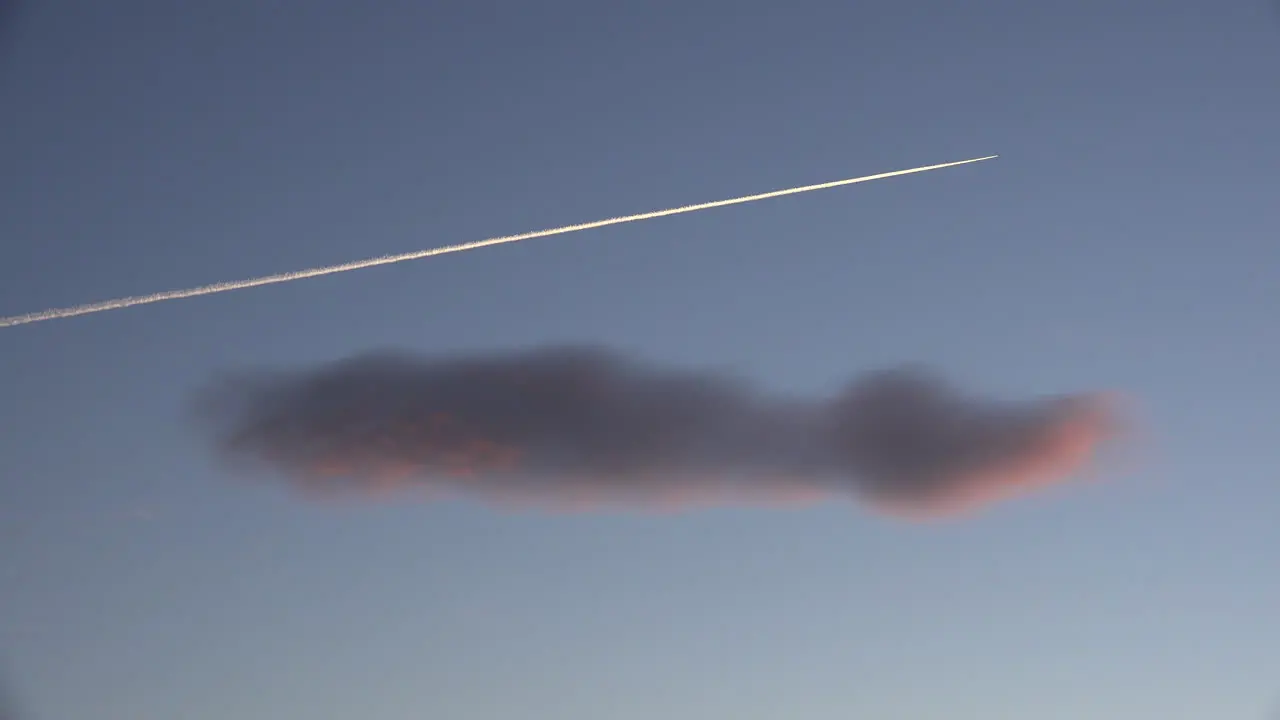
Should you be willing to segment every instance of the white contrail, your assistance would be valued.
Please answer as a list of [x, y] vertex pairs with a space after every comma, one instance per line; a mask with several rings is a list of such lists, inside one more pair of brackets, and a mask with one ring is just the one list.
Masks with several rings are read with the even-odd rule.
[[5, 327], [88, 314], [138, 305], [198, 296], [297, 280], [424, 258], [535, 238], [561, 234], [744, 203], [961, 165], [992, 159], [999, 156], [992, 155], [983, 157], [816, 184], [632, 215], [507, 236], [498, 237], [400, 254], [383, 256], [340, 264], [277, 274], [250, 279], [217, 283], [188, 289], [167, 291], [0, 318], [0, 327]]

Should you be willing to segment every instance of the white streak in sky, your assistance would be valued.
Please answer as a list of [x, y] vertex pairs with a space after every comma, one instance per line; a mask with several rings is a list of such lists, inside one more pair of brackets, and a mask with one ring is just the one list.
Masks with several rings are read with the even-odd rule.
[[147, 295], [127, 297], [0, 318], [0, 327], [5, 327], [89, 314], [144, 304], [193, 297], [345, 272], [525, 240], [686, 213], [813, 191], [978, 162], [999, 157], [992, 155], [983, 157], [792, 188], [704, 203], [607, 219], [514, 235], [498, 237], [400, 254], [388, 255], [357, 261], [242, 280], [217, 283], [188, 289], [159, 292]]

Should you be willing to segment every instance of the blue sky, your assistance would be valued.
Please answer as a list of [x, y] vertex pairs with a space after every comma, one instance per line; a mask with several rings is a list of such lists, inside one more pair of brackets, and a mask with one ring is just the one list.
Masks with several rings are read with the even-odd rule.
[[[300, 268], [999, 152], [997, 161], [815, 194], [266, 288], [6, 329], [0, 335], [0, 671], [26, 718], [347, 719], [547, 717], [586, 718], [1259, 718], [1280, 691], [1280, 582], [1273, 568], [1280, 532], [1274, 424], [1280, 340], [1273, 311], [1279, 277], [1280, 17], [1266, 3], [1169, 0], [838, 2], [458, 3], [223, 0], [215, 3], [45, 1], [24, 3], [0, 39], [0, 316]], [[846, 504], [800, 510], [722, 509], [668, 516], [514, 514], [468, 504], [319, 506], [221, 471], [183, 413], [189, 393], [229, 366], [311, 365], [386, 346], [428, 353], [499, 350], [560, 342], [602, 342], [664, 364], [725, 367], [778, 392], [823, 394], [858, 373], [901, 362], [927, 362], [967, 388], [1009, 397], [1116, 387], [1137, 400], [1142, 442], [1105, 482], [1059, 488], [963, 522], [906, 525]]]

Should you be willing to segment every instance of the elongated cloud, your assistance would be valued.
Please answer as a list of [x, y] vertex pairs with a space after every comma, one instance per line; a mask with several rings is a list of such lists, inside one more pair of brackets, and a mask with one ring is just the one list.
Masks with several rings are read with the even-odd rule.
[[701, 203], [530, 232], [350, 262], [236, 281], [223, 282], [187, 289], [164, 291], [147, 295], [133, 296], [0, 318], [0, 328], [89, 314], [153, 303], [194, 297], [293, 281], [420, 259], [542, 237], [571, 233], [607, 226], [640, 221], [762, 200], [979, 162], [997, 157], [993, 155], [984, 157], [889, 172], [773, 191], [723, 200]]
[[1115, 417], [1104, 395], [1058, 396], [1017, 404], [980, 400], [958, 394], [926, 371], [903, 367], [864, 376], [830, 399], [802, 400], [771, 397], [724, 373], [655, 368], [600, 348], [562, 347], [493, 355], [425, 359], [406, 354], [371, 354], [302, 372], [236, 372], [209, 385], [196, 400], [225, 460], [281, 471], [298, 490], [323, 495], [374, 495], [416, 490], [429, 497], [475, 497], [499, 504], [570, 510], [606, 506], [630, 508], [682, 508], [697, 505], [812, 502], [842, 497], [863, 499], [877, 509], [908, 516], [934, 516], [958, 512], [1067, 479], [1080, 470], [1115, 429]]

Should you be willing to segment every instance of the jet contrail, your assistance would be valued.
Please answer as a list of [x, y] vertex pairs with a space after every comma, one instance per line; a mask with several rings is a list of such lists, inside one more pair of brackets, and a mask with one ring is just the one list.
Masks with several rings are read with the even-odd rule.
[[139, 296], [133, 296], [0, 318], [0, 327], [5, 327], [89, 314], [144, 304], [193, 297], [362, 269], [525, 240], [739, 204], [961, 165], [992, 159], [999, 155], [990, 156], [920, 167], [773, 191], [723, 200], [708, 202], [525, 233], [498, 237], [400, 254], [388, 255], [357, 261], [242, 280], [217, 283], [188, 289], [167, 291]]

